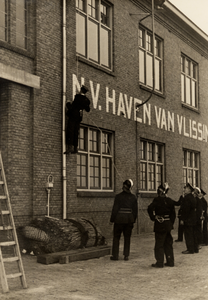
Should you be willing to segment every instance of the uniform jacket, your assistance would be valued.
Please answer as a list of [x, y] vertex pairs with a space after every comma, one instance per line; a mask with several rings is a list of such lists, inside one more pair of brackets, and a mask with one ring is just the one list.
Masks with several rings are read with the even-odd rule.
[[80, 94], [76, 94], [73, 102], [72, 103], [68, 102], [67, 103], [66, 105], [68, 109], [67, 114], [67, 115], [71, 121], [79, 122], [79, 124], [82, 120], [82, 111], [84, 110], [88, 112], [90, 111], [90, 100], [84, 95]]
[[183, 202], [181, 206], [181, 221], [182, 219], [184, 221], [184, 225], [191, 226], [192, 226], [196, 225], [197, 219], [196, 210], [197, 212], [197, 200], [191, 193], [185, 195]]
[[177, 202], [175, 202], [175, 206], [180, 206], [179, 210], [178, 211], [178, 218], [181, 218], [181, 207], [184, 197], [183, 198], [182, 194]]
[[203, 197], [201, 198], [203, 207], [204, 214], [203, 215], [205, 219], [206, 222], [207, 220], [207, 205], [208, 207], [206, 199]]
[[[176, 216], [175, 209], [175, 201], [168, 197], [164, 196], [159, 196], [153, 199], [153, 202], [149, 205], [147, 210], [149, 215], [150, 219], [155, 222], [154, 225], [154, 232], [161, 232], [170, 231], [173, 229], [173, 225], [175, 221]], [[163, 217], [167, 215], [170, 220], [164, 220], [161, 224], [155, 217], [157, 216]]]
[[125, 190], [120, 193], [116, 195], [113, 206], [111, 215], [110, 222], [112, 222], [120, 224], [135, 223], [138, 213], [138, 207], [137, 200], [136, 196], [131, 193], [130, 191], [125, 191]]
[[200, 198], [196, 197], [197, 203], [197, 208], [196, 213], [197, 223], [200, 224], [201, 224], [202, 219], [203, 215], [203, 202], [202, 198]]

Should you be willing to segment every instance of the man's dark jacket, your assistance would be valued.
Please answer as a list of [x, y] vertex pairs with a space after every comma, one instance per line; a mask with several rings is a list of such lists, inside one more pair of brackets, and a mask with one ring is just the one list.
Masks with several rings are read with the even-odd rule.
[[66, 105], [68, 109], [67, 114], [67, 115], [71, 121], [73, 121], [79, 123], [82, 121], [82, 114], [79, 113], [83, 110], [84, 110], [88, 112], [90, 111], [90, 101], [85, 95], [77, 94], [76, 94], [73, 102], [71, 103], [69, 102], [68, 101]]
[[129, 191], [122, 191], [120, 194], [116, 195], [113, 206], [111, 215], [110, 222], [113, 222], [119, 224], [135, 223], [137, 217], [138, 211], [137, 197], [134, 195]]
[[[164, 196], [159, 196], [153, 199], [153, 202], [149, 205], [147, 210], [149, 215], [150, 219], [155, 222], [154, 225], [154, 232], [161, 232], [170, 231], [173, 229], [173, 225], [175, 221], [176, 216], [175, 209], [175, 201], [168, 197]], [[169, 219], [170, 220], [165, 220], [160, 223], [155, 217], [157, 216], [162, 217], [165, 219]]]
[[181, 220], [185, 221], [184, 222], [184, 225], [188, 226], [192, 226], [196, 225], [197, 221], [197, 198], [195, 198], [191, 193], [184, 195], [184, 199], [181, 206]]

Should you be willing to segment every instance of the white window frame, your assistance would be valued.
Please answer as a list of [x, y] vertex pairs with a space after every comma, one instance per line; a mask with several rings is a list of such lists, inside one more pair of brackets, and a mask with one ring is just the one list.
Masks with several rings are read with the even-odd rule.
[[[165, 162], [164, 156], [165, 158], [165, 146], [164, 144], [148, 140], [142, 139], [140, 141], [140, 191], [143, 192], [156, 192], [159, 185], [164, 181], [165, 171], [164, 160]], [[157, 172], [158, 168], [161, 168], [161, 180], [159, 180], [158, 174]], [[151, 173], [155, 179], [151, 180], [150, 180]], [[150, 173], [150, 169], [151, 167], [154, 171], [155, 172]], [[158, 150], [160, 146], [161, 151], [159, 154]], [[154, 187], [151, 186], [153, 183]], [[145, 167], [145, 170], [142, 168]], [[160, 158], [160, 160], [157, 159]]]
[[184, 185], [187, 183], [189, 183], [195, 187], [200, 185], [200, 152], [195, 151], [187, 149], [183, 149], [183, 181]]
[[[138, 30], [138, 44], [139, 48], [138, 52], [139, 58], [139, 79], [140, 85], [142, 85], [148, 88], [152, 89], [153, 87], [153, 37], [152, 32], [148, 30], [142, 26], [140, 26]], [[163, 93], [163, 40], [155, 34], [155, 76], [154, 81], [155, 79], [155, 84], [154, 91], [159, 93]], [[159, 68], [157, 68], [158, 63], [159, 64]]]
[[[16, 46], [20, 48], [27, 49], [28, 45], [28, 1], [26, 0], [24, 0], [24, 7], [18, 4], [20, 3], [19, 0], [17, 0], [16, 3]], [[22, 20], [20, 17], [21, 16], [17, 14], [18, 10], [18, 6], [20, 8], [20, 12], [22, 8], [22, 12], [21, 12], [24, 16]], [[23, 30], [20, 29], [23, 28]], [[22, 40], [22, 42], [19, 41]], [[19, 27], [18, 25], [19, 23]]]
[[[99, 192], [97, 191], [108, 192], [113, 192], [114, 188], [114, 135], [112, 131], [85, 126], [81, 126], [80, 129], [79, 143], [78, 147], [77, 162], [77, 191], [91, 191]], [[99, 186], [91, 187], [91, 179], [94, 180], [95, 176], [92, 176], [93, 167], [90, 169], [90, 163], [92, 159], [97, 159], [99, 162]], [[81, 165], [87, 169], [83, 172], [84, 174], [84, 180], [86, 183], [86, 185], [81, 184], [79, 185], [81, 173], [82, 172], [81, 168], [80, 157], [83, 157], [86, 161], [85, 165]], [[95, 147], [94, 149], [91, 147], [93, 142], [90, 139], [90, 132], [93, 132], [97, 134], [97, 145], [95, 141], [94, 142]], [[109, 171], [109, 177], [105, 174], [108, 177], [103, 177], [105, 168], [104, 163], [105, 158], [109, 163], [109, 168], [107, 168]], [[105, 187], [103, 183], [104, 179], [102, 178], [109, 178], [109, 186]], [[103, 135], [105, 133], [110, 139], [106, 142]], [[105, 144], [105, 148], [107, 152], [102, 151], [103, 147], [103, 144]], [[80, 148], [80, 139], [82, 139], [82, 145]]]
[[185, 105], [198, 109], [198, 64], [194, 61], [185, 55], [181, 53], [181, 100]]
[[[3, 0], [4, 2], [4, 9], [2, 10], [0, 10], [0, 19], [5, 21], [1, 23], [5, 23], [4, 24], [2, 27], [0, 22], [0, 40], [7, 41], [8, 41], [8, 1], [10, 0]], [[4, 38], [3, 36], [4, 34]]]
[[[83, 57], [92, 62], [98, 65], [108, 69], [112, 70], [112, 20], [113, 8], [111, 4], [104, 0], [76, 0], [76, 35], [77, 55]], [[102, 12], [101, 9], [103, 3], [108, 9], [108, 13], [107, 17], [108, 21], [108, 25], [103, 23], [101, 17]], [[90, 5], [93, 1], [96, 6], [97, 11], [95, 17], [90, 15]], [[93, 44], [90, 40], [90, 35], [93, 34], [93, 30], [97, 29], [97, 33], [95, 34], [97, 38], [93, 38]], [[105, 34], [108, 33], [107, 38], [108, 42], [106, 43], [102, 38], [102, 34]], [[94, 51], [94, 44], [95, 40], [97, 43], [97, 51]], [[106, 55], [101, 53], [108, 53]], [[92, 52], [93, 54], [94, 57], [92, 57]]]

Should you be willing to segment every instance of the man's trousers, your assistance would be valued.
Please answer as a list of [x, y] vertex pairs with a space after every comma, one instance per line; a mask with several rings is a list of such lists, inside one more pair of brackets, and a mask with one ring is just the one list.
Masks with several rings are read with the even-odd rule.
[[173, 266], [174, 264], [173, 244], [173, 239], [171, 233], [172, 232], [166, 231], [164, 232], [155, 232], [155, 249], [154, 247], [155, 258], [157, 262], [157, 265], [162, 267], [164, 263], [164, 255], [165, 255], [167, 263]]
[[133, 226], [133, 224], [132, 223], [124, 224], [120, 224], [114, 223], [114, 229], [113, 233], [114, 235], [113, 239], [112, 254], [113, 257], [118, 258], [119, 254], [119, 246], [121, 234], [123, 233], [124, 239], [124, 244], [123, 255], [125, 256], [129, 256], [130, 250], [130, 242]]

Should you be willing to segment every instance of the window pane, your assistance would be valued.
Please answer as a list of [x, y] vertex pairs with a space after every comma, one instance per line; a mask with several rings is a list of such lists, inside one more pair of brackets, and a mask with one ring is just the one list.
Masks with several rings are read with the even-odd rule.
[[144, 31], [144, 30], [139, 29], [139, 46], [143, 48], [145, 48], [144, 41], [144, 36], [145, 38]]
[[100, 9], [101, 17], [101, 23], [109, 27], [110, 26], [109, 21], [109, 8], [102, 0], [101, 3]]
[[161, 165], [157, 165], [157, 186], [159, 186], [162, 182], [163, 181], [162, 178], [162, 166]]
[[83, 11], [85, 11], [85, 5], [84, 4], [85, 0], [76, 0], [76, 7]]
[[193, 171], [194, 170], [190, 169], [188, 171], [188, 181], [192, 186], [193, 184]]
[[186, 77], [186, 102], [187, 104], [191, 104], [191, 83], [190, 78]]
[[103, 188], [110, 188], [110, 170], [111, 168], [110, 163], [110, 159], [108, 158], [103, 158], [102, 165], [103, 165], [102, 176], [102, 180]]
[[156, 161], [158, 162], [162, 162], [162, 146], [160, 145], [156, 145]]
[[149, 164], [149, 169], [148, 180], [148, 184], [149, 190], [155, 190], [155, 165], [151, 164]]
[[149, 50], [147, 51], [152, 52], [152, 36], [149, 34], [147, 34], [146, 37], [146, 50]]
[[181, 71], [184, 72], [185, 72], [185, 61], [184, 57], [181, 57]]
[[98, 61], [98, 25], [91, 21], [89, 21], [89, 40], [88, 38], [89, 46], [89, 58], [95, 61]]
[[25, 48], [25, 37], [22, 35], [18, 33], [16, 33], [16, 45], [22, 48]]
[[25, 23], [20, 20], [16, 20], [16, 29], [18, 33], [23, 35], [24, 37], [25, 33], [24, 35], [25, 31]]
[[196, 107], [196, 82], [192, 80], [191, 84], [192, 82], [192, 106]]
[[16, 18], [24, 22], [25, 22], [25, 11], [24, 6], [20, 6], [19, 4], [19, 0], [17, 0], [18, 2], [17, 1], [18, 5], [16, 7]]
[[96, 19], [97, 19], [97, 2], [99, 1], [95, 0], [88, 0], [88, 14], [92, 17]]
[[148, 155], [148, 159], [151, 161], [154, 161], [154, 145], [151, 143], [149, 143]]
[[183, 180], [184, 186], [187, 182], [187, 169], [183, 169]]
[[86, 188], [87, 184], [87, 164], [86, 155], [77, 154], [77, 186], [81, 188]]
[[147, 54], [146, 70], [147, 73], [146, 84], [151, 87], [153, 86], [153, 63], [152, 65], [153, 61], [153, 57], [151, 55]]
[[99, 170], [100, 166], [99, 162], [99, 158], [97, 157], [92, 156], [90, 159], [90, 187], [93, 188], [99, 188], [100, 184], [99, 185], [100, 181], [100, 174]]
[[144, 83], [145, 85], [145, 52], [141, 50], [139, 50], [139, 78], [140, 82]]
[[155, 63], [155, 89], [157, 90], [161, 90], [161, 86], [160, 82], [161, 76], [160, 69], [161, 71], [161, 64], [160, 60], [157, 60], [156, 58]]
[[181, 99], [183, 103], [185, 100], [185, 93], [184, 95], [185, 91], [185, 77], [182, 73], [181, 76]]
[[185, 71], [187, 75], [190, 75], [190, 60], [189, 62], [186, 58], [185, 67], [186, 68]]
[[1, 11], [0, 12], [0, 27], [6, 28], [5, 27], [5, 13]]
[[85, 27], [85, 17], [77, 13], [76, 16], [76, 40], [77, 52], [82, 55], [85, 56], [86, 56], [86, 51], [85, 42], [86, 38]]
[[100, 56], [101, 64], [109, 67], [109, 39], [110, 41], [109, 36], [109, 31], [103, 28], [101, 28], [101, 37], [100, 41], [101, 47], [100, 52], [101, 58]]
[[146, 173], [146, 164], [144, 163], [140, 163], [140, 187], [142, 190], [146, 190], [146, 176], [147, 178]]

